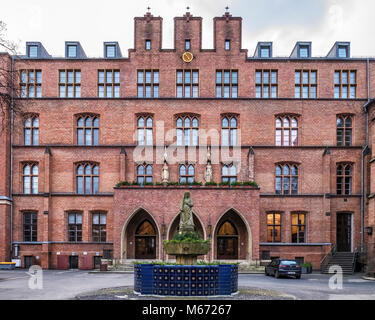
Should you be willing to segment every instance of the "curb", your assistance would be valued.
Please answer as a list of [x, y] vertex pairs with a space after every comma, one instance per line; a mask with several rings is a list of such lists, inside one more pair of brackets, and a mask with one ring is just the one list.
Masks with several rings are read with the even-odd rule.
[[362, 279], [370, 281], [375, 281], [375, 278], [372, 277], [362, 276]]

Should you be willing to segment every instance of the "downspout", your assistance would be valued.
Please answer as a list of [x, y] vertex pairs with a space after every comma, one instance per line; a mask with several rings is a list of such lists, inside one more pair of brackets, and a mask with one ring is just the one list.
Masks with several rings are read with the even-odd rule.
[[369, 136], [368, 113], [367, 108], [371, 101], [370, 96], [370, 78], [369, 57], [366, 61], [367, 81], [367, 101], [363, 108], [366, 116], [366, 141], [365, 146], [362, 151], [361, 166], [361, 238], [360, 236], [361, 252], [365, 251], [364, 250], [364, 225], [365, 215], [364, 211], [365, 205], [365, 157], [368, 151]]
[[11, 208], [10, 219], [10, 259], [14, 258], [13, 257], [13, 217], [14, 213], [13, 194], [13, 142], [14, 120], [14, 57], [12, 54], [11, 59], [11, 117], [10, 122], [11, 120], [10, 127], [10, 192], [9, 190], [10, 194], [9, 196], [11, 200], [10, 203]]

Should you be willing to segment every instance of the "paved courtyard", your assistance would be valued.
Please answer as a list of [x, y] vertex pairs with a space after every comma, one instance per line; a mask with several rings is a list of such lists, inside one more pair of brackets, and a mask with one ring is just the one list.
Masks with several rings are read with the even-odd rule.
[[[133, 275], [128, 273], [90, 273], [86, 271], [68, 270], [64, 271], [58, 270], [47, 270], [43, 271], [43, 289], [29, 289], [29, 282], [30, 276], [23, 270], [6, 271], [0, 270], [0, 299], [5, 300], [13, 300], [36, 299], [40, 300], [57, 299], [73, 299], [80, 294], [106, 288], [133, 286]], [[257, 288], [276, 291], [286, 295], [295, 297], [297, 299], [317, 299], [321, 300], [334, 299], [368, 299], [375, 300], [375, 281], [362, 280], [361, 275], [345, 276], [342, 290], [331, 290], [328, 284], [331, 276], [316, 273], [308, 275], [303, 275], [301, 280], [291, 279], [276, 279], [272, 277], [267, 277], [262, 274], [239, 274], [239, 288]]]

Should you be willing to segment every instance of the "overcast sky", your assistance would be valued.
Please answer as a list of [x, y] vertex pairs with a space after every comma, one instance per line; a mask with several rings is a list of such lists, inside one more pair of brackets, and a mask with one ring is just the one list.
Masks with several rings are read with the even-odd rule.
[[52, 56], [64, 56], [64, 41], [80, 41], [88, 57], [103, 56], [103, 41], [118, 41], [124, 56], [128, 56], [128, 49], [133, 47], [134, 17], [144, 15], [150, 5], [152, 15], [163, 17], [163, 48], [173, 48], [173, 17], [183, 15], [186, 11], [186, 7], [190, 6], [190, 11], [193, 16], [201, 16], [203, 20], [203, 48], [213, 48], [213, 17], [223, 15], [228, 4], [231, 15], [243, 17], [242, 47], [249, 50], [249, 56], [253, 55], [258, 41], [273, 41], [274, 56], [289, 56], [296, 41], [312, 41], [312, 56], [326, 56], [335, 41], [351, 41], [351, 56], [375, 56], [375, 42], [373, 17], [375, 10], [375, 0], [134, 0], [65, 0], [61, 1], [51, 0], [19, 0], [15, 1], [2, 1], [0, 15], [0, 19], [7, 24], [7, 38], [19, 42], [19, 54], [25, 54], [25, 41], [40, 41]]

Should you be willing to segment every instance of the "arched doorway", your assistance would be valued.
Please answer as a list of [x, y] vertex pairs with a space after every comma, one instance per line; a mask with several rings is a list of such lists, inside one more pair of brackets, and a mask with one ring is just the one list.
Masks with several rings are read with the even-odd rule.
[[238, 259], [238, 233], [234, 225], [228, 220], [225, 220], [221, 225], [218, 230], [217, 237], [217, 259], [229, 259], [231, 260]]
[[230, 209], [222, 215], [215, 225], [214, 232], [214, 245], [212, 251], [214, 259], [221, 260], [246, 260], [251, 258], [251, 248], [250, 231], [243, 217], [234, 209]]
[[140, 223], [135, 233], [135, 259], [156, 259], [156, 233], [154, 228], [150, 221], [146, 220]]
[[121, 248], [122, 254], [122, 259], [158, 259], [160, 255], [160, 233], [157, 224], [151, 215], [144, 209], [140, 208], [131, 215], [123, 227], [122, 238], [122, 244]]

